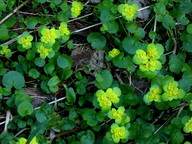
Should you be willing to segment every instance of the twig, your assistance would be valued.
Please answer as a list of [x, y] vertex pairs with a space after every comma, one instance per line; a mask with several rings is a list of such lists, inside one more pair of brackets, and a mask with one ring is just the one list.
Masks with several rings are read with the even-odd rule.
[[110, 122], [112, 119], [109, 119], [109, 120], [101, 124], [101, 127]]
[[27, 128], [23, 129], [17, 133], [14, 137], [16, 137], [20, 135], [20, 134], [26, 130], [29, 130], [31, 128]]
[[[81, 129], [82, 128], [75, 128], [75, 129], [63, 132], [55, 135], [55, 137], [60, 137], [67, 134], [74, 132], [75, 132]], [[51, 137], [47, 137], [48, 140], [52, 138]]]
[[156, 118], [155, 119], [152, 124], [154, 124], [164, 115], [165, 111], [164, 111], [162, 112], [161, 112], [159, 116]]
[[[157, 22], [157, 17], [155, 15], [154, 27], [153, 31], [156, 32]], [[155, 39], [156, 38], [153, 38], [152, 43], [154, 43]]]
[[10, 120], [11, 122], [12, 118], [12, 115], [10, 111], [8, 110], [6, 113], [6, 118], [5, 122], [4, 131], [2, 132], [7, 132], [7, 126]]
[[146, 28], [155, 17], [156, 16], [153, 16], [144, 27], [143, 29], [145, 30]]
[[[66, 99], [66, 97], [62, 97], [62, 98], [54, 100], [54, 101], [47, 103], [50, 104], [55, 104], [53, 103], [61, 101], [65, 99]], [[39, 109], [41, 107], [36, 107], [35, 110]]]
[[174, 43], [173, 55], [174, 54], [176, 54], [177, 47], [177, 43], [175, 39], [176, 38], [172, 38], [172, 39]]
[[[27, 15], [39, 16], [43, 16], [41, 14], [33, 13], [25, 12], [19, 11], [18, 13], [24, 14]], [[46, 16], [52, 17], [56, 17], [53, 15], [46, 14]]]
[[94, 27], [102, 24], [102, 22], [98, 23], [97, 23], [84, 28], [77, 30], [76, 30], [71, 33], [76, 33], [86, 30], [90, 28], [93, 28]]
[[13, 13], [8, 14], [7, 16], [0, 21], [0, 25], [1, 24], [5, 21], [10, 17], [21, 8], [31, 0], [28, 0], [26, 1], [19, 6], [15, 9], [14, 9]]
[[124, 83], [121, 78], [116, 72], [115, 74], [121, 85], [122, 84]]
[[173, 114], [167, 121], [164, 121], [166, 122], [162, 124], [154, 133], [155, 134], [156, 134], [160, 131], [162, 127], [169, 123], [174, 116]]
[[179, 111], [176, 117], [180, 117], [179, 116], [184, 108], [186, 106], [182, 106], [179, 110]]
[[75, 21], [89, 16], [93, 15], [93, 13], [88, 13], [90, 14], [87, 14], [83, 16], [72, 19], [67, 22], [67, 23]]

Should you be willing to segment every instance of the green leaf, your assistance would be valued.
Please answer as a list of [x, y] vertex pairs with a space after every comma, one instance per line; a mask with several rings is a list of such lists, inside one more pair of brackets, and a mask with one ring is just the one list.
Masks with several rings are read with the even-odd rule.
[[53, 106], [46, 103], [42, 104], [42, 106], [35, 112], [35, 116], [38, 122], [40, 122], [40, 123], [51, 118], [55, 115], [54, 108]]
[[113, 81], [113, 78], [111, 74], [108, 70], [102, 70], [100, 73], [96, 72], [95, 74], [95, 78], [96, 78], [94, 82], [95, 82], [95, 86], [99, 88], [100, 89], [106, 89], [110, 87]]
[[126, 24], [126, 28], [129, 32], [134, 33], [137, 31], [137, 24], [134, 22], [129, 22]]
[[36, 59], [35, 57], [35, 65], [39, 67], [43, 67], [45, 64], [45, 60], [40, 58], [41, 57], [37, 57]]
[[76, 101], [76, 95], [74, 89], [72, 87], [68, 88], [67, 87], [66, 85], [63, 85], [66, 91], [66, 97], [68, 102], [72, 104]]
[[34, 109], [32, 105], [30, 104], [32, 103], [27, 102], [24, 102], [20, 103], [18, 107], [18, 111], [19, 115], [23, 117], [29, 115], [31, 115], [33, 113]]
[[106, 23], [110, 21], [115, 20], [115, 16], [114, 15], [111, 11], [111, 8], [105, 8], [101, 11], [100, 18], [103, 23]]
[[36, 0], [36, 2], [40, 3], [44, 3], [48, 0]]
[[90, 44], [91, 43], [92, 48], [97, 49], [95, 50], [100, 50], [104, 48], [106, 44], [106, 40], [104, 36], [101, 34], [97, 32], [93, 32], [89, 34], [87, 38], [87, 40]]
[[5, 26], [4, 24], [0, 26], [0, 41], [4, 41], [9, 39], [10, 35], [9, 37], [9, 29], [8, 31], [6, 24]]
[[63, 130], [72, 130], [75, 126], [75, 122], [71, 120], [67, 117], [68, 118], [64, 118], [63, 121], [61, 128]]
[[122, 46], [124, 50], [130, 54], [135, 54], [137, 49], [141, 46], [143, 45], [135, 39], [137, 38], [132, 37], [128, 36], [130, 37], [125, 37], [123, 41], [122, 42]]
[[19, 89], [23, 87], [24, 87], [25, 83], [25, 79], [24, 79], [23, 75], [16, 71], [11, 71], [9, 72], [4, 75], [3, 74], [3, 79], [2, 81], [4, 86], [8, 88], [12, 88], [13, 87], [17, 89]]
[[61, 54], [63, 55], [59, 55], [57, 59], [57, 65], [61, 68], [65, 69], [66, 68], [71, 68], [73, 62], [72, 61], [71, 57], [65, 54]]
[[173, 17], [167, 14], [167, 15], [164, 16], [162, 22], [163, 26], [167, 29], [173, 29], [175, 27], [176, 23], [173, 19]]
[[6, 11], [6, 7], [8, 6], [4, 3], [4, 0], [0, 0], [0, 11]]
[[170, 142], [176, 144], [181, 144], [183, 142], [184, 138], [183, 134], [179, 131], [181, 130], [175, 129], [173, 129], [171, 134], [170, 137]]
[[111, 21], [106, 23], [107, 31], [108, 32], [113, 34], [118, 32], [119, 28], [119, 27], [118, 23], [114, 20], [115, 21]]
[[144, 38], [145, 37], [145, 33], [146, 33], [144, 29], [143, 28], [139, 28], [135, 31], [134, 36], [134, 37], [138, 39], [139, 40]]
[[37, 71], [38, 70], [34, 68], [29, 71], [29, 76], [35, 79], [37, 79], [40, 75], [41, 74]]
[[181, 72], [183, 65], [184, 61], [184, 57], [180, 54], [178, 55], [172, 54], [171, 56], [170, 54], [169, 67], [170, 71], [175, 73], [178, 74]]
[[188, 52], [192, 52], [191, 46], [192, 48], [192, 42], [183, 42], [183, 49]]
[[51, 118], [49, 119], [48, 119], [39, 124], [37, 127], [32, 133], [27, 140], [27, 143], [25, 144], [30, 144], [31, 140], [36, 136], [39, 131], [45, 127], [46, 127], [46, 125], [50, 122]]
[[187, 27], [187, 32], [191, 34], [192, 34], [192, 24], [189, 24]]
[[50, 74], [52, 74], [54, 69], [55, 69], [55, 66], [51, 63], [47, 63], [44, 68], [45, 73]]
[[155, 39], [155, 38], [157, 35], [157, 33], [153, 31], [150, 31], [149, 34], [149, 38], [151, 39]]
[[42, 81], [40, 86], [42, 91], [45, 93], [50, 94], [51, 93], [47, 84], [49, 82], [46, 81]]
[[49, 89], [52, 93], [56, 93], [59, 89], [60, 88], [56, 85], [52, 85], [54, 86], [49, 86]]
[[49, 80], [47, 85], [51, 87], [52, 86], [53, 86], [57, 85], [60, 81], [59, 77], [57, 76], [52, 77], [50, 80]]
[[95, 140], [95, 136], [93, 132], [89, 130], [87, 130], [85, 135], [81, 136], [80, 141], [81, 144], [94, 144]]
[[6, 3], [8, 7], [13, 7], [16, 2], [16, 0], [7, 0], [7, 3]]
[[14, 137], [13, 133], [3, 132], [0, 136], [0, 143], [3, 144], [15, 144]]
[[15, 103], [17, 107], [20, 103], [25, 102], [29, 102], [30, 104], [31, 100], [31, 97], [29, 95], [23, 94], [17, 94], [15, 99]]
[[93, 126], [97, 125], [98, 122], [96, 116], [97, 118], [96, 113], [96, 111], [92, 109], [86, 108], [82, 110], [84, 111], [83, 112], [82, 116], [85, 121], [86, 119], [87, 124], [91, 126]]
[[38, 23], [38, 17], [28, 17], [24, 20], [26, 21], [24, 22], [29, 29], [34, 29], [35, 27]]

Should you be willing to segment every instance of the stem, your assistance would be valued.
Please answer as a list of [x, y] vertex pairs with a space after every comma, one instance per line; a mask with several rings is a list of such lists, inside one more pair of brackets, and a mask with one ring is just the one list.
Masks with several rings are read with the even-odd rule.
[[[156, 32], [157, 22], [157, 17], [155, 16], [154, 26], [154, 30], [152, 31]], [[153, 44], [155, 40], [155, 37], [152, 41]]]

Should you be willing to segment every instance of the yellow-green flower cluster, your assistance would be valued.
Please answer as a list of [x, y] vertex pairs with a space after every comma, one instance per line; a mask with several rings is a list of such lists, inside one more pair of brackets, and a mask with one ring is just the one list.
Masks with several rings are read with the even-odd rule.
[[20, 38], [18, 38], [17, 42], [22, 45], [23, 48], [27, 50], [28, 49], [32, 47], [32, 45], [31, 41], [33, 40], [33, 36], [28, 33], [29, 32], [24, 32]]
[[153, 101], [157, 102], [161, 102], [162, 101], [161, 98], [162, 89], [157, 85], [152, 85], [149, 91], [145, 96], [144, 94], [144, 99], [145, 103], [149, 104]]
[[[19, 138], [18, 142], [15, 143], [17, 144], [26, 144], [27, 143], [27, 139], [24, 138], [24, 137], [20, 137], [22, 138]], [[39, 144], [36, 139], [36, 137], [34, 137], [29, 144]]]
[[115, 48], [114, 48], [110, 51], [108, 52], [110, 53], [108, 53], [110, 57], [114, 58], [115, 57], [120, 54], [120, 50]]
[[125, 110], [126, 109], [122, 106], [120, 106], [117, 110], [114, 108], [111, 109], [108, 113], [108, 117], [112, 119], [115, 119], [115, 123], [119, 124], [128, 123], [130, 120], [130, 118], [126, 115]]
[[128, 137], [129, 133], [127, 129], [123, 126], [120, 127], [118, 124], [115, 123], [111, 125], [111, 129], [110, 130], [112, 138], [115, 143], [119, 143], [121, 141], [119, 140], [126, 139]]
[[141, 49], [136, 50], [136, 54], [134, 55], [133, 60], [134, 63], [140, 65], [139, 68], [140, 70], [144, 72], [147, 71], [153, 71], [151, 72], [158, 70], [160, 70], [162, 66], [161, 62], [158, 60], [161, 56], [163, 54], [164, 50], [163, 46], [161, 44], [157, 44], [151, 43], [152, 44], [148, 44], [147, 49], [146, 51], [145, 51]]
[[69, 31], [67, 23], [63, 22], [62, 22], [59, 27], [59, 32], [60, 30], [61, 35], [65, 35], [69, 36], [70, 34], [70, 29]]
[[151, 85], [151, 87], [149, 91], [145, 96], [144, 94], [144, 98], [143, 98], [146, 104], [149, 104], [154, 101], [155, 102], [170, 101], [183, 98], [185, 95], [186, 94], [184, 90], [179, 88], [178, 87], [178, 82], [173, 80], [175, 79], [174, 78], [169, 76], [165, 76], [167, 77], [162, 78], [162, 86], [161, 86], [157, 84], [155, 84]]
[[174, 79], [170, 80], [166, 85], [165, 84], [163, 88], [164, 92], [162, 95], [162, 99], [165, 101], [171, 101], [175, 99], [180, 99], [184, 97], [185, 95], [185, 91], [183, 89], [179, 89], [178, 86], [178, 82], [173, 80]]
[[37, 47], [37, 51], [40, 55], [40, 58], [43, 59], [45, 59], [48, 55], [49, 57], [50, 52], [51, 54], [52, 48], [46, 48], [43, 43], [39, 43]]
[[117, 103], [119, 102], [119, 98], [121, 94], [121, 90], [117, 87], [113, 87], [115, 88], [108, 88], [105, 93], [103, 90], [99, 90], [96, 92], [97, 100], [98, 101], [100, 106], [103, 111], [109, 111], [111, 109], [112, 103]]
[[0, 54], [4, 55], [6, 58], [10, 58], [12, 56], [11, 49], [8, 48], [8, 45], [3, 45], [0, 51]]
[[103, 23], [101, 29], [100, 27], [101, 32], [102, 32], [106, 33], [104, 32], [108, 30], [108, 29], [107, 25]]
[[84, 6], [82, 2], [74, 1], [72, 3], [71, 12], [71, 16], [74, 18], [78, 17], [81, 13], [81, 9], [82, 11]]
[[121, 13], [124, 18], [129, 21], [130, 21], [136, 18], [138, 14], [137, 15], [138, 5], [134, 3], [134, 4], [131, 5], [127, 4], [122, 4], [118, 6], [118, 10], [120, 14]]
[[41, 38], [41, 42], [48, 44], [54, 45], [53, 44], [55, 43], [55, 39], [60, 37], [60, 33], [58, 29], [57, 31], [55, 28], [48, 29], [47, 27], [45, 27], [41, 30], [40, 34], [41, 32], [42, 37]]
[[183, 127], [184, 132], [188, 133], [192, 132], [192, 118], [188, 120], [187, 123], [185, 123], [184, 129]]

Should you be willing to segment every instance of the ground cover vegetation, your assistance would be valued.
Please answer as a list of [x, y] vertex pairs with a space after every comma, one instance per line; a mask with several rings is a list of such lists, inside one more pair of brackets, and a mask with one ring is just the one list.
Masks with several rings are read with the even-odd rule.
[[192, 95], [191, 91], [192, 81], [192, 0], [76, 0], [72, 1], [60, 0], [0, 0], [0, 108], [0, 144], [7, 144], [113, 144], [118, 143], [135, 144], [192, 144]]

